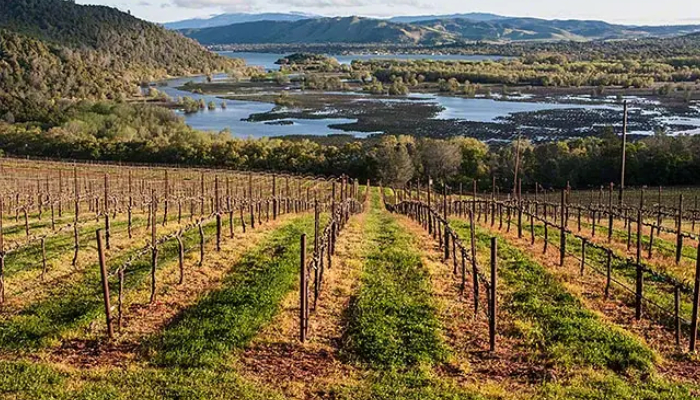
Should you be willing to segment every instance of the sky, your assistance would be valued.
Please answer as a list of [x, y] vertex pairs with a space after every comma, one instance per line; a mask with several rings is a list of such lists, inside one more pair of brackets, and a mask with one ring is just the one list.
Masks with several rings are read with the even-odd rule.
[[700, 14], [691, 11], [696, 0], [585, 0], [537, 0], [533, 1], [511, 0], [384, 0], [380, 1], [374, 0], [76, 0], [82, 4], [96, 4], [112, 6], [131, 13], [140, 18], [156, 22], [166, 22], [199, 17], [205, 17], [226, 12], [245, 13], [272, 12], [302, 12], [327, 16], [343, 16], [356, 15], [372, 17], [384, 17], [401, 15], [449, 14], [453, 13], [486, 12], [509, 16], [546, 18], [547, 19], [597, 19], [615, 23], [655, 25], [678, 24], [700, 24]]

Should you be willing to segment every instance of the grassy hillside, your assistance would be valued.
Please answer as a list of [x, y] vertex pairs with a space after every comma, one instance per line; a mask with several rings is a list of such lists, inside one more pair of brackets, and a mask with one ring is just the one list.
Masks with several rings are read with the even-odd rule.
[[183, 31], [188, 36], [205, 45], [218, 44], [247, 43], [397, 43], [436, 44], [454, 42], [455, 38], [451, 34], [437, 31], [431, 28], [356, 17], [346, 17], [344, 18], [326, 18], [305, 20], [293, 22], [281, 21], [264, 21], [230, 25], [229, 26]]
[[470, 19], [454, 18], [452, 19], [440, 19], [418, 22], [420, 26], [434, 29], [454, 35], [466, 40], [499, 40], [514, 41], [537, 40], [588, 40], [618, 38], [661, 37], [679, 35], [699, 30], [700, 26], [661, 26], [657, 27], [641, 26], [637, 27], [611, 24], [601, 21], [571, 20], [547, 20], [532, 18], [512, 18], [482, 21], [475, 21]]
[[678, 36], [700, 30], [700, 26], [695, 25], [681, 26], [661, 26], [657, 27], [616, 25], [600, 21], [572, 20], [548, 20], [533, 18], [489, 18], [485, 17], [473, 18], [457, 16], [419, 17], [394, 20], [379, 20], [355, 17], [306, 19], [301, 21], [262, 21], [199, 29], [182, 30], [186, 35], [206, 45], [238, 44], [353, 43], [380, 43], [430, 45], [480, 41], [517, 42], [522, 41], [581, 41], [605, 39], [623, 39]]

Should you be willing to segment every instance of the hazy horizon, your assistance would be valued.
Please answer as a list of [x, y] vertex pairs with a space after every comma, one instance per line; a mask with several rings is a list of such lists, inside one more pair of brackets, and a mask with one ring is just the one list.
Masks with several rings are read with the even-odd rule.
[[627, 0], [615, 2], [600, 0], [592, 0], [585, 2], [547, 0], [535, 2], [519, 2], [515, 0], [493, 0], [483, 7], [474, 1], [438, 0], [428, 3], [423, 0], [388, 0], [381, 4], [377, 4], [368, 0], [277, 0], [273, 2], [267, 0], [76, 0], [81, 4], [97, 4], [115, 7], [123, 11], [130, 11], [134, 16], [151, 21], [162, 23], [194, 18], [205, 18], [224, 13], [282, 13], [297, 12], [331, 17], [338, 16], [357, 16], [377, 18], [388, 18], [394, 16], [433, 15], [467, 13], [489, 13], [507, 16], [555, 19], [601, 20], [612, 23], [631, 25], [673, 25], [700, 24], [700, 16], [689, 18], [686, 12], [688, 5], [686, 0], [669, 0], [662, 3], [645, 0], [635, 2]]

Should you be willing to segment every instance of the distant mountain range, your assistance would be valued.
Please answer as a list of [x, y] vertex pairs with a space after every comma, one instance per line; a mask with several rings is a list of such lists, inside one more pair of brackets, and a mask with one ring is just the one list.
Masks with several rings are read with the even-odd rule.
[[[307, 19], [325, 18], [321, 16], [300, 12], [291, 12], [287, 13], [261, 13], [257, 14], [243, 13], [228, 13], [216, 15], [208, 18], [197, 18], [171, 22], [163, 24], [166, 28], [175, 30], [208, 28], [248, 22], [269, 21], [297, 21]], [[443, 19], [456, 19], [458, 18], [469, 19], [473, 21], [488, 21], [499, 20], [509, 18], [500, 15], [485, 13], [465, 13], [463, 14], [437, 15], [403, 16], [399, 16], [386, 19], [391, 22], [402, 23], [411, 23], [430, 20]]]
[[251, 22], [211, 28], [182, 30], [183, 34], [198, 41], [203, 45], [267, 43], [271, 44], [312, 43], [415, 43], [438, 44], [446, 42], [454, 42], [455, 38], [450, 33], [438, 31], [432, 28], [415, 25], [394, 23], [386, 21], [356, 17], [307, 19], [298, 21], [265, 21]]
[[314, 18], [318, 18], [319, 16], [303, 13], [291, 12], [293, 13], [265, 13], [255, 14], [233, 13], [222, 14], [206, 18], [201, 18], [189, 19], [163, 24], [166, 28], [174, 30], [189, 29], [197, 29], [215, 27], [248, 22], [269, 21], [296, 21]]
[[[178, 28], [186, 35], [205, 45], [243, 44], [356, 43], [378, 43], [432, 45], [479, 41], [507, 42], [524, 41], [626, 39], [679, 36], [700, 31], [700, 25], [662, 26], [632, 26], [613, 24], [601, 21], [573, 20], [549, 20], [534, 18], [505, 17], [493, 14], [470, 13], [462, 14], [427, 16], [401, 16], [388, 19], [377, 19], [358, 17], [320, 17], [298, 14], [224, 14], [209, 19], [184, 21], [165, 25], [171, 28], [187, 23], [188, 28]], [[241, 22], [227, 24], [223, 22], [233, 20]]]
[[488, 13], [463, 13], [461, 14], [437, 15], [402, 16], [393, 17], [387, 20], [392, 22], [403, 23], [411, 23], [434, 20], [453, 19], [466, 19], [479, 22], [488, 21], [492, 21], [508, 19], [509, 17]]

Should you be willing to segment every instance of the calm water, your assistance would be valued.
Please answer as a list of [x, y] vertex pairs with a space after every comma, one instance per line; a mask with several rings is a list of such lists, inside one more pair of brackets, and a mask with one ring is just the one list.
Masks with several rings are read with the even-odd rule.
[[[328, 125], [357, 122], [353, 119], [335, 118], [316, 119], [312, 120], [304, 119], [284, 119], [284, 121], [291, 121], [291, 125], [273, 125], [262, 122], [249, 122], [244, 120], [252, 114], [269, 112], [275, 107], [273, 104], [249, 101], [227, 100], [214, 96], [197, 94], [176, 89], [189, 81], [200, 82], [203, 81], [204, 77], [180, 78], [167, 81], [169, 85], [157, 88], [173, 98], [188, 96], [196, 100], [204, 99], [206, 103], [213, 101], [217, 104], [217, 109], [212, 111], [205, 110], [192, 114], [186, 114], [180, 111], [175, 112], [183, 117], [188, 125], [195, 129], [209, 131], [221, 131], [229, 128], [232, 136], [243, 138], [251, 137], [255, 138], [291, 135], [314, 135], [323, 136], [331, 134], [349, 134], [358, 137], [366, 137], [370, 133], [358, 132], [346, 132], [330, 128]], [[228, 108], [222, 110], [221, 105], [224, 100]], [[226, 78], [223, 76], [216, 76], [215, 80]]]
[[[497, 60], [505, 57], [499, 56], [473, 55], [432, 55], [410, 54], [374, 55], [329, 55], [335, 58], [342, 64], [349, 64], [354, 60], [370, 60], [385, 59], [408, 60], [417, 60], [426, 59], [442, 61], [470, 61]], [[276, 61], [290, 54], [288, 53], [271, 53], [237, 52], [225, 51], [218, 53], [227, 57], [244, 59], [248, 65], [257, 66], [261, 67], [267, 70], [279, 70], [279, 65], [275, 64]]]
[[[181, 78], [168, 81], [168, 86], [158, 88], [174, 98], [188, 96], [198, 100], [202, 98], [208, 103], [213, 100], [217, 105], [217, 109], [213, 111], [205, 110], [192, 114], [179, 113], [190, 126], [196, 129], [210, 131], [221, 131], [228, 128], [234, 137], [272, 137], [290, 135], [310, 135], [323, 136], [331, 134], [349, 134], [358, 137], [366, 137], [371, 133], [357, 132], [347, 132], [331, 128], [330, 125], [356, 122], [352, 119], [327, 117], [323, 119], [284, 119], [286, 124], [280, 125], [243, 121], [252, 114], [270, 112], [275, 108], [273, 104], [249, 101], [226, 100], [227, 108], [223, 110], [220, 106], [224, 99], [215, 96], [199, 95], [175, 89], [188, 81], [202, 81], [203, 77], [196, 78]], [[502, 118], [516, 113], [571, 109], [604, 110], [614, 110], [622, 112], [622, 107], [617, 103], [612, 101], [604, 104], [590, 104], [582, 99], [562, 98], [547, 102], [500, 101], [496, 99], [478, 98], [467, 98], [418, 94], [411, 94], [410, 99], [440, 104], [445, 109], [433, 118], [440, 119], [451, 119], [486, 123], [497, 122]], [[666, 126], [675, 134], [679, 133], [676, 125], [682, 125], [694, 128], [683, 133], [700, 134], [700, 106], [690, 106], [694, 114], [682, 116], [674, 116], [664, 115], [658, 105], [649, 104], [647, 100], [630, 98], [632, 111], [635, 107], [639, 107], [648, 115], [653, 115], [655, 120]], [[387, 103], [409, 101], [409, 99], [400, 97], [383, 97], [364, 94], [343, 92], [344, 94], [358, 96], [357, 101], [368, 103], [368, 107], [373, 103]], [[654, 132], [629, 132], [639, 134], [650, 134]], [[222, 74], [214, 80], [227, 79]]]

